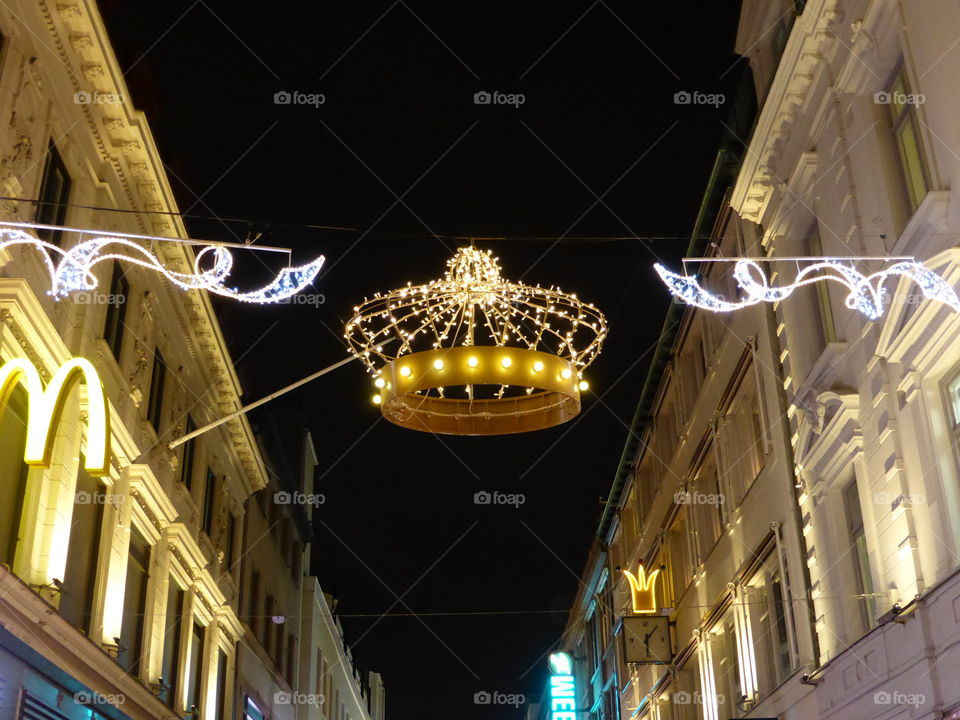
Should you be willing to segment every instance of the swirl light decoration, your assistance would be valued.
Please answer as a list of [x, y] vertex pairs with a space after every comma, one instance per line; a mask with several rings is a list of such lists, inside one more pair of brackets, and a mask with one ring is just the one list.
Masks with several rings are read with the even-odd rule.
[[822, 281], [839, 282], [850, 291], [844, 301], [848, 308], [857, 310], [870, 319], [875, 320], [882, 316], [884, 309], [883, 302], [887, 291], [883, 283], [891, 276], [905, 276], [917, 283], [926, 298], [938, 301], [960, 312], [960, 300], [953, 288], [935, 273], [916, 260], [900, 261], [881, 271], [866, 276], [847, 264], [856, 258], [802, 258], [816, 261], [800, 269], [793, 283], [779, 287], [771, 287], [765, 273], [756, 262], [746, 259], [736, 260], [733, 275], [744, 296], [735, 302], [713, 294], [702, 288], [696, 276], [682, 275], [672, 272], [659, 263], [653, 266], [673, 294], [691, 305], [716, 312], [729, 312], [763, 302], [775, 302], [786, 298], [798, 288]]
[[[211, 244], [203, 247], [195, 255], [193, 273], [183, 273], [170, 270], [147, 248], [125, 236], [100, 236], [78, 242], [67, 250], [33, 236], [21, 229], [30, 225], [0, 225], [0, 251], [18, 245], [32, 246], [40, 252], [50, 274], [51, 288], [48, 293], [56, 298], [66, 297], [75, 292], [90, 291], [97, 288], [98, 282], [91, 270], [96, 264], [108, 260], [119, 260], [157, 271], [177, 286], [187, 290], [199, 289], [244, 302], [266, 304], [279, 302], [299, 292], [316, 278], [324, 262], [323, 255], [303, 266], [282, 269], [272, 282], [258, 290], [242, 292], [225, 284], [233, 266], [233, 256], [225, 246]], [[176, 242], [176, 238], [155, 238], [159, 240]], [[209, 261], [211, 268], [204, 270], [201, 265]]]
[[365, 299], [344, 328], [353, 353], [366, 364], [378, 392], [374, 399], [386, 419], [408, 429], [459, 435], [488, 435], [525, 432], [555, 426], [576, 416], [580, 409], [580, 392], [589, 387], [582, 373], [599, 354], [608, 327], [599, 309], [558, 288], [523, 285], [502, 279], [498, 260], [490, 252], [462, 246], [448, 262], [445, 277], [419, 285], [410, 285]]

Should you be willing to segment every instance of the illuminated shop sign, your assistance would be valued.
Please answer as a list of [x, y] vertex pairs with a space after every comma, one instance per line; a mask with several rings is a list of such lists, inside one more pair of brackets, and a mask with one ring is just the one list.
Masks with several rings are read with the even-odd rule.
[[573, 673], [573, 660], [570, 654], [563, 652], [550, 654], [549, 663], [551, 671], [549, 692], [550, 696], [550, 703], [549, 714], [550, 720], [576, 720], [576, 703], [575, 680]]

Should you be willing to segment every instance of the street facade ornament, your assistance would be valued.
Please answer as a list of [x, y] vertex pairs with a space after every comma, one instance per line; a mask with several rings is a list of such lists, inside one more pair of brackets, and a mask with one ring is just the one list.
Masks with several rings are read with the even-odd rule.
[[890, 276], [906, 276], [918, 285], [925, 298], [938, 301], [960, 312], [960, 300], [953, 288], [921, 263], [912, 259], [900, 259], [886, 269], [865, 275], [852, 267], [852, 262], [864, 258], [780, 258], [772, 257], [768, 260], [811, 261], [798, 271], [793, 282], [779, 287], [770, 286], [766, 273], [756, 261], [749, 259], [729, 259], [735, 262], [733, 276], [742, 293], [739, 299], [731, 300], [705, 290], [696, 276], [676, 274], [658, 263], [653, 266], [673, 295], [696, 307], [717, 312], [728, 312], [765, 302], [778, 302], [790, 296], [795, 289], [823, 281], [838, 282], [850, 290], [844, 302], [849, 309], [856, 310], [874, 321], [883, 315], [887, 290], [883, 285]]
[[354, 314], [345, 327], [345, 335], [355, 356], [364, 362], [373, 377], [377, 393], [373, 398], [385, 418], [402, 427], [430, 432], [463, 435], [489, 435], [525, 432], [559, 425], [580, 413], [580, 393], [589, 387], [582, 374], [597, 356], [607, 333], [606, 319], [597, 308], [558, 288], [522, 285], [502, 279], [498, 258], [473, 246], [460, 248], [448, 262], [445, 277], [375, 295], [354, 308]]

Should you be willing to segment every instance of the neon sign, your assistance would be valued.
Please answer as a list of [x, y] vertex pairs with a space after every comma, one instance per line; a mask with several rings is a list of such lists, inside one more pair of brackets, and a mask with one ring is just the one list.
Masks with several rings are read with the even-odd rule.
[[109, 474], [110, 452], [109, 413], [106, 393], [95, 367], [85, 358], [73, 358], [64, 363], [53, 376], [45, 390], [38, 369], [25, 358], [13, 358], [0, 367], [0, 409], [2, 409], [19, 381], [23, 381], [28, 394], [28, 418], [24, 462], [30, 466], [49, 467], [55, 438], [54, 429], [59, 424], [66, 399], [76, 382], [83, 379], [87, 387], [87, 441], [85, 456], [85, 470], [94, 475]]
[[655, 593], [655, 582], [661, 570], [657, 569], [648, 575], [642, 564], [638, 566], [638, 571], [636, 576], [627, 570], [623, 571], [630, 585], [632, 598], [633, 612], [637, 614], [657, 613]]
[[559, 652], [550, 654], [549, 663], [551, 671], [549, 692], [550, 696], [549, 720], [576, 720], [576, 698], [575, 679], [573, 673], [573, 660], [570, 654], [563, 652]]

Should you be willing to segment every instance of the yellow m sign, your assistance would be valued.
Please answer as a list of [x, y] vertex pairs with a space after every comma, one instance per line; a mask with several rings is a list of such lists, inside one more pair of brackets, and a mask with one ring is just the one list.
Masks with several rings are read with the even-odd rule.
[[24, 461], [31, 466], [49, 466], [52, 452], [55, 428], [60, 422], [65, 401], [75, 383], [82, 378], [87, 386], [87, 412], [88, 418], [85, 469], [93, 475], [109, 474], [110, 456], [110, 440], [109, 415], [106, 394], [96, 369], [88, 360], [81, 358], [70, 359], [59, 368], [45, 389], [36, 367], [27, 359], [13, 358], [0, 367], [0, 410], [4, 407], [18, 382], [23, 382], [28, 393], [28, 419]]

